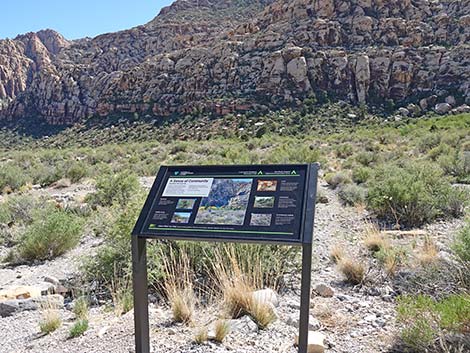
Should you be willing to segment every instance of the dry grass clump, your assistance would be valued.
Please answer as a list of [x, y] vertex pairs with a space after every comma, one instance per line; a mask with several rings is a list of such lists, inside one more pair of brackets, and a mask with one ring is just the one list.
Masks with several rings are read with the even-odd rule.
[[365, 228], [365, 232], [363, 241], [365, 246], [372, 252], [377, 252], [384, 248], [388, 247], [388, 243], [381, 233], [377, 225], [372, 223], [368, 223]]
[[58, 311], [56, 310], [48, 309], [44, 311], [44, 312], [42, 321], [39, 323], [40, 331], [45, 334], [49, 334], [53, 332], [58, 329], [61, 325], [62, 324], [62, 320]]
[[230, 331], [230, 327], [229, 323], [225, 320], [218, 320], [215, 324], [215, 333], [214, 340], [217, 342], [221, 343], [229, 333]]
[[203, 327], [198, 329], [194, 337], [194, 342], [197, 344], [202, 344], [208, 341], [208, 331], [207, 327]]
[[436, 262], [438, 258], [438, 249], [434, 241], [428, 237], [426, 237], [424, 241], [424, 244], [420, 251], [420, 252], [417, 256], [418, 261], [420, 265], [424, 266], [429, 265]]
[[164, 260], [164, 271], [165, 275], [164, 290], [170, 303], [174, 322], [189, 323], [193, 322], [194, 313], [196, 302], [196, 298], [192, 281], [193, 275], [188, 256], [184, 253], [180, 253], [177, 258], [175, 257], [176, 251], [170, 251], [171, 256], [167, 257], [162, 256]]
[[335, 244], [330, 251], [330, 259], [335, 263], [339, 263], [345, 256], [345, 252], [343, 246], [339, 245], [340, 244]]
[[365, 275], [365, 267], [362, 263], [357, 260], [353, 259], [349, 257], [344, 257], [338, 264], [338, 268], [348, 282], [355, 285], [360, 284], [364, 281]]
[[228, 246], [223, 250], [216, 253], [215, 260], [213, 265], [214, 281], [217, 287], [223, 296], [223, 303], [228, 316], [234, 318], [238, 318], [244, 315], [248, 315], [252, 317], [259, 327], [263, 329], [275, 320], [276, 316], [271, 303], [262, 302], [255, 300], [253, 294], [254, 290], [261, 287], [263, 283], [260, 262], [255, 260], [252, 264], [241, 265], [232, 247]]

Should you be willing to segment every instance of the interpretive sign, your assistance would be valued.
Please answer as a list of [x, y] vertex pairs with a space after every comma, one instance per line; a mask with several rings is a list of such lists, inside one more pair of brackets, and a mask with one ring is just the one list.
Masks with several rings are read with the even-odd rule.
[[262, 166], [224, 166], [161, 167], [135, 230], [135, 235], [146, 237], [161, 238], [214, 240], [221, 241], [239, 241], [296, 244], [303, 242], [301, 227], [305, 209], [308, 165], [266, 165]]
[[318, 168], [318, 164], [296, 164], [292, 165], [195, 166], [162, 166], [159, 171], [134, 229], [132, 241], [135, 336], [137, 353], [150, 353], [148, 311], [148, 288], [146, 250], [146, 238], [178, 240], [241, 242], [252, 243], [302, 245], [302, 274], [301, 307], [299, 330], [299, 353], [307, 353], [312, 245], [315, 203]]

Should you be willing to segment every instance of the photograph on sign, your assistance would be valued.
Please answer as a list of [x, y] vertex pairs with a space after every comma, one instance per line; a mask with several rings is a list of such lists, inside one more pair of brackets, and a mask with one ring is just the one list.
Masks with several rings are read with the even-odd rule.
[[254, 166], [203, 166], [163, 167], [152, 188], [151, 196], [139, 221], [136, 233], [141, 236], [152, 237], [168, 237], [177, 239], [198, 238], [209, 239], [247, 240], [286, 243], [301, 243], [301, 225], [307, 178], [308, 165], [270, 165]]

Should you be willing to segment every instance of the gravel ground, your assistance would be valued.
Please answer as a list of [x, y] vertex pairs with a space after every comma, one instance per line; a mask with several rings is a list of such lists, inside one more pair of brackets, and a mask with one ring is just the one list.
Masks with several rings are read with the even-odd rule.
[[[368, 274], [368, 284], [356, 287], [345, 284], [329, 257], [330, 250], [334, 244], [342, 244], [348, 252], [357, 256], [364, 255], [364, 250], [358, 245], [368, 213], [362, 209], [342, 206], [335, 192], [322, 185], [322, 190], [329, 200], [327, 204], [317, 204], [314, 244], [312, 287], [320, 283], [325, 284], [335, 292], [331, 298], [312, 295], [311, 312], [319, 323], [319, 329], [326, 337], [328, 352], [346, 353], [381, 352], [392, 352], [397, 332], [396, 316], [394, 300], [396, 284], [393, 280], [383, 278], [378, 271], [371, 270]], [[106, 306], [93, 308], [90, 313], [90, 328], [82, 337], [68, 340], [68, 331], [73, 322], [73, 314], [64, 308], [60, 311], [63, 321], [62, 327], [48, 336], [40, 335], [38, 324], [41, 319], [41, 312], [35, 311], [23, 312], [7, 318], [0, 318], [0, 352], [10, 353], [17, 352], [53, 353], [58, 352], [134, 352], [133, 311], [117, 318]], [[170, 311], [167, 307], [151, 304], [150, 311], [152, 351], [164, 353], [175, 353], [198, 352], [202, 353], [225, 352], [255, 353], [268, 352], [296, 353], [293, 343], [297, 329], [289, 323], [290, 318], [298, 316], [300, 288], [300, 273], [294, 273], [287, 278], [290, 288], [279, 294], [280, 304], [277, 310], [279, 319], [266, 330], [255, 333], [230, 333], [222, 345], [213, 343], [198, 345], [192, 343], [196, 328], [172, 324]], [[0, 268], [0, 288], [11, 285], [40, 283], [46, 274], [62, 279], [71, 278], [77, 270], [77, 265], [81, 256], [93, 252], [99, 244], [99, 239], [86, 237], [76, 249], [56, 260], [32, 266], [20, 266], [13, 268]], [[434, 236], [443, 257], [450, 239], [447, 234], [453, 234], [461, 224], [461, 220], [450, 222], [441, 222], [428, 226], [424, 231]], [[198, 310], [196, 325], [203, 325], [215, 316], [216, 307]], [[147, 186], [151, 185], [151, 180], [147, 178], [141, 181]]]

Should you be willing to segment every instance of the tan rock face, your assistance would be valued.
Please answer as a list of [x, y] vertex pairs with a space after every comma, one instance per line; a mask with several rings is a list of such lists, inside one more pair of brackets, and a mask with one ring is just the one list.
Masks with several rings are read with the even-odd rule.
[[220, 113], [254, 109], [261, 106], [275, 108], [294, 103], [323, 91], [340, 98], [363, 104], [391, 99], [397, 102], [429, 97], [439, 90], [451, 91], [459, 102], [470, 101], [470, 36], [470, 1], [459, 2], [422, 0], [411, 1], [355, 0], [351, 1], [331, 0], [244, 0], [240, 1], [218, 0], [177, 0], [147, 24], [125, 31], [69, 42], [53, 31], [43, 31], [0, 41], [0, 119], [17, 119], [27, 116], [39, 116], [54, 124], [71, 123], [94, 115], [131, 114], [166, 116], [204, 110]]

